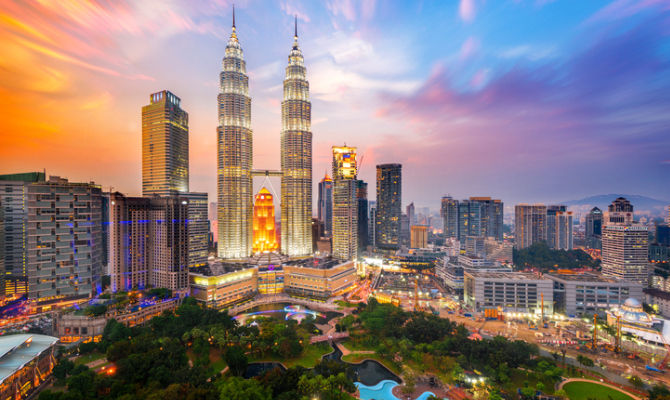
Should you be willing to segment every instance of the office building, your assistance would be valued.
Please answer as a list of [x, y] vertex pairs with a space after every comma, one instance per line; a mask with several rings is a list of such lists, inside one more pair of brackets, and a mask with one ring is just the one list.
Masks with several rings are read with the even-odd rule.
[[253, 192], [251, 171], [253, 151], [253, 136], [251, 128], [251, 99], [249, 95], [249, 82], [242, 50], [236, 32], [234, 13], [232, 32], [226, 47], [220, 75], [220, 91], [218, 95], [218, 111], [219, 125], [217, 129], [217, 151], [218, 157], [217, 182], [218, 256], [225, 259], [242, 259], [250, 256], [252, 248], [252, 233]]
[[626, 225], [619, 223], [616, 223], [603, 226], [602, 245], [602, 261], [601, 266], [603, 275], [635, 282], [639, 282], [646, 285], [648, 281], [649, 270], [648, 253], [649, 249], [648, 242], [648, 231], [646, 226], [638, 225]]
[[288, 65], [286, 69], [286, 76], [283, 83], [284, 93], [282, 105], [281, 154], [281, 245], [282, 253], [291, 256], [306, 256], [312, 254], [312, 144], [311, 121], [311, 104], [309, 98], [309, 84], [306, 78], [306, 70], [303, 56], [298, 44], [297, 19], [296, 20], [293, 45], [288, 57]]
[[426, 248], [428, 244], [428, 227], [424, 225], [415, 225], [410, 228], [411, 232], [410, 237], [411, 235], [410, 246], [411, 248], [418, 249]]
[[416, 216], [414, 203], [412, 201], [406, 208], [406, 214], [408, 218], [408, 223], [410, 227], [417, 224], [417, 218]]
[[547, 230], [547, 243], [550, 249], [571, 250], [573, 247], [573, 228], [572, 211], [567, 211], [567, 207], [563, 205], [548, 205], [547, 210], [546, 228]]
[[410, 242], [411, 236], [409, 219], [408, 214], [402, 213], [400, 223], [400, 245], [406, 247], [410, 247]]
[[319, 221], [323, 224], [324, 228], [323, 236], [327, 238], [332, 237], [332, 216], [333, 206], [332, 202], [333, 190], [333, 181], [326, 173], [323, 179], [318, 183], [318, 195], [317, 214]]
[[446, 216], [452, 220], [444, 222], [451, 225], [452, 233], [454, 228], [454, 223], [456, 223], [457, 236], [460, 242], [463, 244], [467, 236], [473, 236], [492, 237], [499, 241], [503, 241], [503, 204], [501, 200], [493, 199], [490, 197], [470, 197], [470, 198], [459, 202], [450, 198], [443, 199], [443, 209], [442, 214], [443, 218]]
[[547, 206], [540, 204], [533, 205], [523, 204], [515, 205], [515, 247], [519, 249], [529, 247], [534, 244], [542, 241], [546, 241], [547, 235], [546, 223], [547, 217]]
[[227, 308], [237, 303], [253, 298], [258, 292], [258, 268], [249, 265], [239, 264], [229, 264], [217, 262], [204, 267], [201, 267], [189, 273], [190, 289], [190, 294], [193, 298], [211, 308], [218, 309], [222, 309]]
[[56, 363], [55, 348], [59, 338], [36, 334], [14, 334], [2, 336], [0, 340], [0, 364], [2, 372], [0, 379], [0, 399], [20, 400], [37, 397], [36, 389], [42, 385], [51, 378], [51, 373]]
[[464, 286], [464, 272], [512, 272], [511, 268], [502, 266], [496, 261], [480, 257], [461, 254], [455, 257], [445, 256], [442, 261], [437, 265], [435, 269], [436, 276], [442, 280], [444, 284], [457, 294], [462, 297]]
[[608, 207], [608, 212], [606, 216], [606, 225], [629, 225], [633, 223], [634, 216], [633, 205], [626, 199], [622, 197], [619, 197], [612, 202]]
[[593, 273], [573, 273], [567, 274], [551, 273], [544, 276], [553, 281], [554, 298], [556, 310], [569, 316], [582, 317], [604, 312], [613, 307], [623, 304], [627, 298], [644, 299], [643, 286], [639, 283], [617, 279]]
[[264, 186], [255, 197], [253, 225], [253, 253], [275, 252], [279, 246], [277, 239], [275, 225], [275, 212], [273, 196]]
[[376, 227], [376, 211], [377, 213], [376, 201], [369, 201], [369, 207], [368, 230], [368, 245], [374, 246], [376, 242], [376, 237], [375, 233]]
[[443, 230], [445, 239], [448, 238], [458, 238], [459, 216], [459, 212], [458, 208], [459, 204], [458, 201], [449, 196], [446, 196], [441, 198], [441, 214], [443, 221]]
[[206, 265], [208, 259], [209, 237], [208, 204], [208, 194], [205, 192], [186, 192], [184, 193], [179, 193], [179, 197], [188, 199], [188, 217], [187, 221], [188, 229], [188, 264], [190, 268]]
[[590, 211], [585, 218], [585, 241], [587, 247], [596, 249], [600, 249], [602, 245], [601, 240], [602, 236], [603, 216], [603, 212], [597, 207], [593, 207]]
[[180, 99], [169, 91], [164, 90], [150, 95], [150, 104], [142, 107], [142, 192], [143, 196], [156, 195], [166, 196], [189, 191], [189, 146], [188, 113], [180, 108]]
[[464, 271], [464, 302], [475, 311], [479, 312], [488, 309], [497, 309], [503, 312], [541, 314], [544, 307], [544, 315], [553, 315], [553, 281], [535, 274], [518, 272], [484, 272]]
[[185, 294], [188, 287], [188, 264], [189, 260], [187, 219], [189, 211], [188, 203], [189, 199], [185, 197], [127, 197], [117, 192], [110, 195], [110, 256], [109, 273], [111, 277], [111, 288], [113, 292], [154, 287], [171, 289], [176, 294]]
[[332, 147], [333, 155], [332, 171], [334, 180], [333, 195], [333, 224], [332, 253], [334, 258], [342, 260], [355, 259], [358, 249], [358, 216], [356, 192], [357, 184], [357, 168], [356, 147], [338, 147]]
[[353, 285], [356, 279], [356, 270], [354, 261], [346, 261], [342, 262], [334, 259], [315, 259], [292, 261], [288, 262], [283, 265], [284, 277], [284, 291], [290, 294], [305, 297], [315, 298], [323, 300], [343, 293]]
[[379, 249], [395, 250], [400, 247], [401, 214], [402, 188], [402, 181], [401, 174], [402, 168], [401, 164], [382, 164], [376, 166], [376, 183], [377, 187], [376, 200], [377, 214], [376, 212], [375, 244]]
[[368, 232], [369, 220], [368, 215], [369, 215], [367, 194], [368, 188], [368, 184], [361, 180], [357, 180], [356, 196], [357, 200], [357, 207], [358, 221], [357, 219], [358, 229], [357, 236], [359, 252], [365, 251], [369, 243], [368, 238], [369, 234]]

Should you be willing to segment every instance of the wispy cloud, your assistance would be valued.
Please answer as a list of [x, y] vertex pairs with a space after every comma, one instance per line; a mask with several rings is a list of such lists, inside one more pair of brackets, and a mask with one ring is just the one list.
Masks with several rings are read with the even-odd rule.
[[475, 0], [460, 0], [459, 7], [459, 15], [462, 20], [466, 22], [471, 22], [474, 20], [476, 12], [475, 5]]

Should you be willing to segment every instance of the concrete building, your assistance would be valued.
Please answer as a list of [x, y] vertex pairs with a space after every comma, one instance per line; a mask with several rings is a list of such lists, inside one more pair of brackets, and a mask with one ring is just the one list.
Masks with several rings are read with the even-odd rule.
[[334, 183], [333, 194], [333, 226], [332, 249], [333, 257], [342, 260], [348, 260], [356, 258], [358, 251], [358, 216], [356, 191], [357, 187], [357, 159], [356, 148], [344, 146], [340, 147], [334, 146], [332, 149], [333, 153], [332, 170]]
[[648, 248], [648, 232], [646, 226], [638, 225], [626, 225], [619, 223], [606, 225], [603, 229], [602, 244], [602, 271], [603, 275], [641, 283], [647, 285], [649, 275]]
[[627, 298], [643, 299], [643, 286], [639, 283], [612, 278], [593, 273], [567, 274], [552, 273], [544, 275], [553, 281], [555, 307], [555, 311], [571, 316], [588, 316], [606, 311], [615, 306], [622, 304]]
[[0, 398], [5, 399], [20, 400], [32, 397], [35, 389], [45, 382], [50, 376], [56, 361], [54, 351], [59, 338], [35, 334], [15, 334], [0, 337]]
[[390, 250], [397, 250], [400, 246], [402, 183], [401, 173], [402, 169], [401, 164], [382, 164], [376, 166], [376, 183], [377, 187], [376, 196], [376, 207], [377, 205], [375, 236], [375, 246], [381, 249]]
[[520, 249], [529, 247], [534, 244], [542, 241], [546, 241], [547, 237], [546, 221], [547, 219], [547, 207], [542, 204], [531, 205], [525, 204], [519, 204], [515, 206], [515, 247]]
[[187, 112], [180, 108], [180, 99], [169, 91], [164, 90], [150, 95], [150, 103], [142, 108], [142, 192], [143, 196], [157, 195], [166, 196], [173, 195], [179, 192], [189, 192], [189, 145], [188, 116]]
[[368, 241], [369, 245], [374, 246], [376, 242], [376, 216], [377, 210], [376, 201], [368, 201], [369, 207], [368, 230]]
[[323, 259], [310, 259], [285, 263], [283, 267], [284, 273], [284, 291], [290, 294], [307, 297], [320, 299], [324, 299], [341, 294], [351, 287], [354, 283], [356, 279], [356, 272], [355, 263], [352, 261], [341, 262], [337, 260]]
[[189, 273], [190, 289], [191, 296], [209, 307], [217, 309], [223, 309], [245, 300], [250, 299], [258, 293], [258, 268], [250, 265], [232, 264], [225, 264], [217, 262], [204, 267], [199, 268]]
[[317, 215], [319, 220], [324, 226], [324, 237], [328, 238], [332, 237], [332, 221], [333, 203], [332, 205], [333, 197], [333, 180], [326, 174], [323, 179], [318, 183], [318, 194]]
[[218, 256], [224, 259], [245, 259], [251, 255], [252, 247], [252, 234], [253, 191], [252, 180], [253, 134], [251, 127], [251, 99], [249, 95], [249, 82], [242, 50], [236, 32], [234, 14], [232, 31], [225, 50], [219, 82], [220, 88], [218, 96], [218, 111], [219, 125], [217, 129], [217, 182]]
[[612, 202], [608, 207], [608, 211], [605, 217], [605, 225], [628, 225], [632, 224], [634, 220], [634, 216], [633, 205], [626, 199], [622, 197], [619, 197]]
[[209, 228], [208, 217], [208, 193], [204, 192], [186, 192], [184, 193], [179, 193], [179, 196], [188, 200], [188, 217], [187, 221], [188, 233], [188, 264], [190, 268], [206, 265], [208, 257]]
[[567, 207], [563, 205], [549, 205], [547, 209], [546, 230], [547, 228], [547, 243], [550, 249], [565, 250], [572, 250], [573, 246], [573, 215], [571, 211], [567, 211]]
[[368, 241], [369, 231], [368, 233], [369, 225], [369, 219], [368, 200], [367, 196], [368, 184], [361, 180], [357, 180], [356, 196], [357, 202], [357, 216], [358, 214], [357, 223], [358, 227], [357, 231], [358, 249], [359, 254], [366, 250], [370, 242]]
[[597, 249], [601, 249], [602, 243], [601, 241], [602, 237], [603, 217], [604, 217], [603, 212], [597, 207], [593, 207], [590, 211], [585, 218], [585, 241], [587, 247]]
[[489, 273], [500, 272], [512, 272], [511, 268], [502, 266], [498, 262], [489, 259], [461, 254], [455, 257], [444, 257], [443, 262], [436, 267], [436, 276], [442, 280], [444, 284], [457, 294], [462, 296], [464, 288], [464, 272], [485, 272]]
[[644, 290], [645, 303], [648, 304], [655, 309], [665, 318], [670, 318], [670, 292], [653, 288], [649, 288]]
[[420, 249], [428, 247], [428, 227], [423, 225], [415, 225], [411, 227], [411, 243], [410, 247], [414, 249]]
[[544, 305], [544, 315], [553, 314], [553, 282], [549, 279], [531, 273], [513, 272], [480, 272], [464, 271], [464, 303], [476, 312], [488, 309], [498, 309], [505, 312], [540, 314]]
[[449, 196], [446, 196], [441, 198], [441, 208], [440, 212], [443, 219], [443, 234], [445, 238], [458, 238], [459, 226], [458, 200], [456, 200]]
[[187, 224], [189, 199], [181, 197], [127, 197], [117, 192], [110, 195], [110, 260], [109, 269], [112, 291], [125, 291], [137, 288], [160, 287], [170, 289], [177, 294], [185, 294], [188, 289], [188, 229]]

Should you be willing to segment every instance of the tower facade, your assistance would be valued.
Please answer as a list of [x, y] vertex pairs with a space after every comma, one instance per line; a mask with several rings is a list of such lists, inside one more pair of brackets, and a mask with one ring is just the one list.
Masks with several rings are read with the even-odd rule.
[[572, 212], [567, 210], [566, 205], [549, 205], [547, 208], [547, 218], [546, 222], [547, 236], [547, 243], [550, 249], [572, 250], [573, 246], [573, 231], [572, 227], [573, 219]]
[[277, 250], [278, 244], [276, 239], [275, 218], [273, 195], [264, 186], [255, 197], [253, 225], [253, 236], [254, 240], [252, 249], [254, 253], [271, 252]]
[[585, 238], [587, 247], [598, 249], [602, 248], [601, 247], [601, 242], [603, 222], [603, 212], [597, 207], [593, 207], [590, 212], [586, 215], [585, 220]]
[[241, 259], [251, 255], [252, 245], [252, 214], [253, 210], [252, 163], [252, 150], [253, 142], [251, 126], [251, 101], [248, 89], [248, 77], [242, 50], [236, 32], [234, 12], [232, 32], [225, 50], [220, 77], [220, 92], [218, 96], [218, 111], [219, 125], [217, 131], [218, 160], [217, 181], [218, 256], [225, 259]]
[[150, 103], [142, 108], [142, 195], [159, 195], [163, 196], [172, 195], [178, 192], [187, 192], [189, 188], [189, 154], [188, 131], [188, 113], [180, 108], [180, 99], [169, 91], [165, 90], [150, 95]]
[[376, 166], [377, 174], [376, 178], [377, 192], [377, 210], [375, 236], [377, 247], [384, 249], [394, 250], [400, 248], [401, 212], [401, 172], [402, 168], [401, 164], [382, 164]]
[[355, 258], [358, 250], [358, 222], [357, 199], [357, 171], [356, 148], [344, 146], [342, 147], [333, 147], [333, 176], [334, 180], [333, 199], [333, 223], [332, 254], [336, 259], [346, 260]]
[[288, 256], [306, 256], [312, 253], [312, 144], [311, 121], [311, 104], [309, 98], [309, 84], [306, 78], [306, 70], [302, 53], [298, 45], [297, 22], [296, 23], [293, 46], [289, 54], [286, 75], [283, 86], [281, 145], [281, 251]]
[[327, 174], [318, 184], [318, 201], [317, 208], [318, 206], [317, 215], [319, 220], [323, 225], [324, 237], [328, 238], [332, 237], [332, 215], [333, 207], [332, 203], [333, 181]]
[[547, 217], [547, 207], [542, 204], [531, 205], [525, 204], [519, 204], [515, 206], [515, 247], [520, 249], [529, 247], [533, 244], [542, 241], [546, 241], [547, 235], [546, 223]]
[[441, 215], [443, 219], [443, 230], [445, 239], [448, 238], [458, 238], [458, 201], [449, 196], [446, 196], [441, 198]]

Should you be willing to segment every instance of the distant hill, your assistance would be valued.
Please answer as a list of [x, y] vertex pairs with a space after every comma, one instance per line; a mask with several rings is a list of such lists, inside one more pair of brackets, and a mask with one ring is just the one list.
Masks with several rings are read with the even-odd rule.
[[583, 215], [589, 212], [592, 207], [597, 207], [604, 211], [607, 211], [607, 206], [614, 200], [619, 197], [623, 197], [629, 200], [633, 206], [636, 215], [643, 215], [653, 217], [663, 217], [667, 216], [667, 208], [670, 201], [664, 201], [644, 196], [623, 194], [608, 194], [606, 195], [598, 195], [592, 196], [578, 200], [573, 200], [560, 203], [568, 206], [570, 210], [578, 214]]

